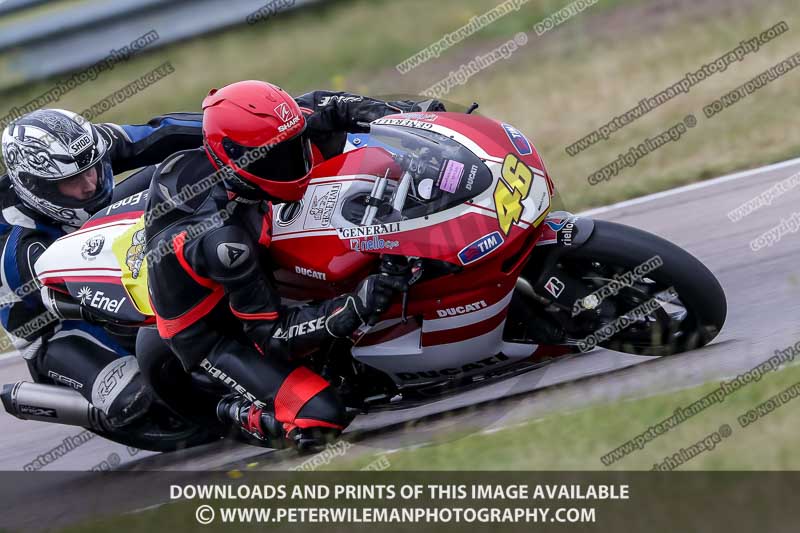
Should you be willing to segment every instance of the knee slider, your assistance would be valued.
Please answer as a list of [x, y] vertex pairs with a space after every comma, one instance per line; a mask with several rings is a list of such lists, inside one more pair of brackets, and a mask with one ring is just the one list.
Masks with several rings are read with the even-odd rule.
[[122, 390], [115, 400], [111, 403], [106, 414], [110, 423], [116, 427], [122, 426], [130, 423], [144, 416], [148, 411], [153, 401], [153, 396], [150, 390], [146, 386], [140, 373], [127, 385]]
[[139, 370], [136, 360], [133, 356], [126, 356], [114, 360], [101, 370], [94, 382], [92, 390], [92, 404], [106, 414], [110, 423], [115, 426], [124, 425], [144, 415], [152, 402], [152, 395]]

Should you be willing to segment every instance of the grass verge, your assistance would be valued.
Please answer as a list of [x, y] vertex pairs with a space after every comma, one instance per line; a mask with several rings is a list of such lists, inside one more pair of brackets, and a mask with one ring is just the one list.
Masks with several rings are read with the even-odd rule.
[[[673, 414], [678, 407], [685, 408], [721, 385], [716, 383], [647, 398], [597, 406], [575, 412], [548, 416], [530, 423], [486, 434], [471, 434], [459, 439], [447, 435], [447, 441], [409, 450], [401, 450], [387, 456], [393, 470], [649, 470], [669, 456], [689, 447], [727, 423], [732, 433], [713, 447], [676, 467], [681, 470], [800, 470], [800, 456], [796, 447], [800, 424], [800, 399], [793, 399], [743, 428], [738, 421], [739, 417], [771, 397], [800, 382], [800, 366], [794, 366], [764, 376], [761, 380], [744, 386], [706, 409], [646, 443], [643, 447], [606, 466], [600, 458]], [[332, 469], [357, 469], [374, 460], [375, 455], [352, 461], [341, 460], [330, 465]]]

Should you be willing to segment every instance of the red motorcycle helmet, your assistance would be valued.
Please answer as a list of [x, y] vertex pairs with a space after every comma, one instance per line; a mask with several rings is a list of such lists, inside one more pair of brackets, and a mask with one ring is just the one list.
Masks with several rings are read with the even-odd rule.
[[245, 198], [256, 199], [266, 198], [287, 201], [296, 201], [302, 198], [308, 185], [312, 163], [311, 144], [305, 135], [306, 121], [294, 99], [280, 87], [261, 81], [250, 80], [238, 82], [211, 91], [202, 103], [203, 115], [202, 128], [206, 153], [217, 171], [228, 166], [224, 179], [229, 190]]

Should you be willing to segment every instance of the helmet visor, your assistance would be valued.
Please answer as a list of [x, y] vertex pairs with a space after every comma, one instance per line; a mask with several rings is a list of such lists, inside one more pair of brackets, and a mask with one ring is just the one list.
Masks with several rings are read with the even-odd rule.
[[227, 155], [232, 159], [235, 164], [247, 172], [261, 179], [278, 182], [289, 182], [301, 179], [310, 171], [312, 159], [310, 142], [305, 135], [299, 135], [293, 138], [271, 146], [267, 145], [260, 147], [247, 147], [239, 144], [228, 138], [223, 139], [222, 143]]
[[105, 179], [103, 162], [101, 161], [93, 166], [75, 175], [59, 180], [38, 180], [29, 188], [33, 194], [59, 206], [68, 208], [89, 209], [95, 204], [96, 200], [106, 195], [107, 184], [109, 180]]

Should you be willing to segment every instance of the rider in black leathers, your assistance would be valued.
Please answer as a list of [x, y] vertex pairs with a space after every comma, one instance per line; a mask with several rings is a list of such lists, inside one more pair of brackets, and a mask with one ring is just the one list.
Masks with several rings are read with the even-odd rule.
[[[300, 199], [308, 185], [313, 149], [326, 158], [343, 152], [347, 131], [363, 131], [363, 124], [389, 114], [423, 109], [412, 101], [384, 102], [352, 94], [317, 91], [295, 99], [271, 84], [248, 80], [211, 92], [204, 102], [204, 148], [175, 153], [161, 165], [153, 180], [145, 214], [150, 292], [160, 334], [188, 371], [200, 368], [229, 387], [233, 394], [218, 404], [218, 417], [238, 424], [250, 434], [280, 447], [286, 441], [298, 447], [316, 445], [339, 434], [350, 421], [337, 394], [327, 381], [297, 361], [329, 339], [348, 337], [365, 321], [386, 309], [393, 294], [406, 286], [403, 275], [371, 275], [361, 282], [355, 292], [315, 305], [284, 307], [270, 277], [271, 201], [292, 201]], [[200, 193], [186, 187], [199, 181], [209, 183]], [[250, 159], [254, 148], [265, 146], [271, 149]], [[441, 111], [441, 104], [432, 101], [426, 108]]]

